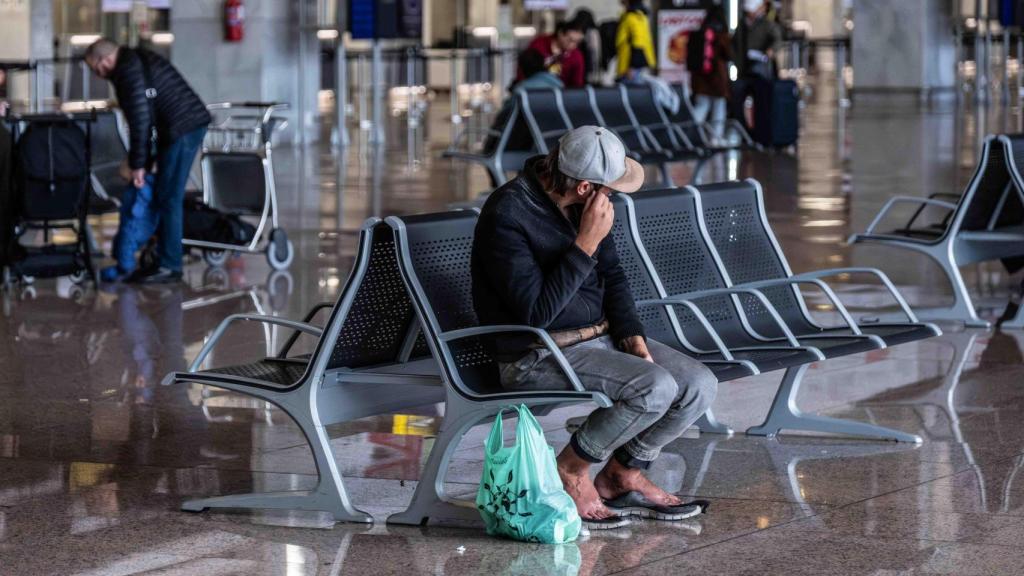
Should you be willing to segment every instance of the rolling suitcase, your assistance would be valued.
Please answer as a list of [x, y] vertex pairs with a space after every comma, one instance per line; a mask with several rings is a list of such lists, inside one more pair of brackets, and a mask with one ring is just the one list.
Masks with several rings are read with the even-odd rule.
[[794, 80], [777, 80], [756, 82], [754, 93], [754, 126], [751, 134], [754, 140], [765, 147], [782, 148], [797, 144], [799, 136], [799, 88]]

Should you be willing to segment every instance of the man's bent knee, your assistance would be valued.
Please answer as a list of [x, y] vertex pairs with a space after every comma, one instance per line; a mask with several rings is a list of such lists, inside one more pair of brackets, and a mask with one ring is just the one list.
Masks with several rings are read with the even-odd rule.
[[718, 387], [718, 381], [716, 376], [707, 368], [703, 368], [702, 370], [694, 374], [690, 382], [686, 383], [696, 394], [696, 398], [692, 401], [702, 413], [711, 407], [717, 395]]
[[649, 413], [655, 413], [662, 414], [670, 408], [678, 394], [678, 384], [671, 373], [659, 366], [652, 364], [643, 377], [643, 382], [640, 387], [644, 392], [640, 395], [644, 410]]

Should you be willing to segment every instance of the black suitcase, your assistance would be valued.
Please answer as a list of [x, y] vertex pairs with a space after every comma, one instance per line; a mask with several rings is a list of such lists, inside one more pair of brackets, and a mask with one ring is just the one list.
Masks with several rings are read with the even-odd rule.
[[794, 80], [777, 80], [756, 82], [754, 92], [754, 124], [751, 136], [758, 143], [766, 147], [781, 148], [796, 145], [799, 137], [799, 88]]

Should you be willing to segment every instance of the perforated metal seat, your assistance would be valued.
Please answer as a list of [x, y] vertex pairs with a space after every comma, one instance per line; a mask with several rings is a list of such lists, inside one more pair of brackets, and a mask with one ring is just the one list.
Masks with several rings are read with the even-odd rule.
[[[480, 164], [487, 170], [493, 185], [497, 187], [509, 180], [506, 172], [517, 172], [523, 169], [526, 160], [537, 153], [529, 127], [521, 111], [519, 98], [515, 98], [507, 113], [499, 114], [495, 119], [491, 127], [481, 132], [468, 125], [456, 137], [449, 147], [442, 153], [442, 157], [462, 160]], [[482, 145], [481, 153], [466, 150], [478, 140]]]
[[[634, 198], [637, 224], [641, 242], [668, 294], [684, 294], [703, 290], [729, 288], [729, 279], [722, 274], [712, 249], [701, 235], [696, 202], [679, 190], [646, 192]], [[753, 294], [724, 294], [700, 303], [710, 314], [719, 333], [729, 348], [760, 347], [766, 345], [788, 345], [782, 327]], [[805, 356], [787, 355], [790, 367], [814, 361], [818, 350], [826, 359], [878, 349], [880, 345], [866, 337], [839, 337], [833, 340], [800, 341], [809, 348]], [[680, 323], [686, 334], [688, 326], [693, 333], [686, 338], [700, 349], [709, 349], [712, 343], [698, 331], [689, 312], [678, 311]], [[741, 312], [734, 304], [737, 297], [744, 303]], [[748, 328], [748, 322], [757, 332], [752, 334]], [[772, 361], [772, 369], [783, 367]]]
[[[732, 360], [745, 360], [762, 372], [785, 368], [786, 374], [764, 424], [747, 430], [747, 434], [774, 435], [783, 429], [795, 429], [919, 442], [917, 436], [877, 426], [804, 414], [796, 408], [796, 397], [803, 374], [810, 363], [831, 357], [883, 347], [880, 338], [853, 333], [818, 339], [798, 338], [784, 320], [784, 314], [757, 285], [733, 286], [716, 249], [704, 232], [699, 194], [674, 189], [639, 192], [619, 200], [627, 215], [633, 242], [642, 261], [648, 268], [662, 298], [648, 303], [668, 303], [683, 344], [704, 354], [713, 354], [716, 347], [722, 354], [723, 344]], [[841, 303], [836, 300], [836, 308], [856, 327]], [[695, 302], [697, 306], [685, 307], [676, 305], [685, 301]], [[765, 337], [761, 332], [782, 334], [780, 338]], [[749, 305], [740, 304], [749, 299]]]
[[[440, 402], [445, 397], [436, 362], [430, 359], [398, 267], [392, 230], [377, 219], [368, 219], [361, 231], [356, 263], [323, 329], [307, 323], [317, 311], [331, 306], [321, 304], [312, 309], [303, 323], [269, 316], [242, 314], [229, 316], [217, 327], [186, 372], [169, 373], [163, 384], [198, 383], [260, 398], [282, 409], [295, 421], [310, 444], [318, 472], [318, 484], [312, 491], [242, 494], [185, 501], [181, 509], [195, 512], [210, 508], [260, 508], [328, 511], [338, 520], [369, 523], [373, 519], [350, 503], [324, 427], [330, 424]], [[287, 357], [296, 336], [289, 338], [276, 357], [243, 364], [202, 369], [206, 359], [229, 326], [236, 321], [252, 321], [277, 325], [319, 338], [313, 354]]]
[[[836, 343], [830, 338], [852, 333], [850, 327], [828, 327], [820, 325], [812, 319], [797, 287], [784, 281], [794, 277], [764, 215], [763, 198], [759, 185], [754, 181], [717, 184], [695, 188], [691, 191], [700, 195], [706, 227], [731, 281], [738, 285], [749, 285], [760, 282], [782, 281], [773, 286], [765, 285], [762, 290], [798, 337], [814, 336], [824, 344], [820, 347], [827, 356], [854, 353], [853, 349], [841, 346], [831, 347], [823, 343]], [[864, 269], [815, 271], [811, 276], [798, 274], [795, 278], [818, 278], [837, 275], [844, 272], [862, 272], [878, 276], [890, 291], [895, 301], [907, 311], [908, 322], [859, 325], [859, 332], [875, 337], [887, 346], [933, 337], [942, 333], [934, 325], [919, 323], [888, 279], [876, 272]], [[745, 301], [744, 307], [754, 330], [771, 337], [773, 327], [763, 321], [765, 314], [757, 302]]]
[[727, 120], [722, 132], [731, 131], [739, 136], [739, 140], [734, 143], [715, 143], [710, 136], [714, 132], [709, 122], [698, 123], [693, 112], [693, 106], [689, 91], [684, 84], [674, 84], [673, 88], [680, 99], [680, 105], [676, 112], [664, 111], [666, 120], [687, 138], [693, 145], [702, 149], [709, 155], [732, 150], [758, 148], [742, 124], [734, 119]]
[[545, 154], [556, 146], [560, 137], [572, 128], [572, 124], [564, 114], [560, 103], [561, 91], [553, 88], [539, 89], [519, 90], [518, 95], [521, 109], [530, 128], [534, 143], [540, 152]]
[[[949, 194], [934, 194], [929, 197], [895, 196], [889, 199], [864, 232], [850, 236], [850, 244], [871, 243], [920, 252], [938, 263], [951, 283], [954, 299], [952, 306], [938, 309], [918, 309], [921, 318], [963, 321], [967, 326], [986, 327], [990, 324], [979, 318], [958, 266], [985, 261], [1024, 256], [1024, 182], [1018, 168], [1024, 161], [1024, 135], [999, 135], [986, 137], [976, 170], [965, 191], [955, 202], [945, 199]], [[879, 231], [893, 207], [907, 204], [916, 205], [916, 210], [905, 224], [885, 232]], [[1024, 310], [1012, 320], [1003, 324], [1004, 328], [1024, 328]], [[929, 221], [923, 218], [925, 207], [940, 211], [943, 215], [939, 221]]]
[[224, 374], [258, 381], [284, 389], [289, 388], [301, 379], [307, 368], [308, 362], [285, 359], [268, 358], [253, 363], [213, 368], [208, 370], [198, 372], [197, 374]]
[[[698, 147], [701, 141], [692, 141], [683, 133], [669, 123], [661, 107], [656, 101], [651, 86], [629, 87], [620, 84], [619, 88], [628, 111], [636, 124], [647, 134], [649, 138], [655, 140], [664, 149], [671, 150], [674, 156], [680, 159], [687, 158], [697, 159], [704, 156], [703, 150]], [[684, 105], [681, 101], [680, 106]]]
[[[479, 326], [472, 302], [470, 260], [476, 217], [476, 211], [457, 211], [444, 213], [386, 219], [394, 230], [400, 261], [400, 267], [432, 354], [439, 364], [446, 384], [445, 417], [408, 509], [389, 518], [387, 522], [418, 525], [433, 519], [479, 520], [479, 514], [472, 502], [455, 502], [446, 495], [444, 479], [448, 464], [462, 436], [473, 426], [496, 415], [504, 405], [523, 403], [539, 407], [570, 403], [593, 402], [601, 406], [611, 406], [610, 401], [603, 394], [584, 390], [558, 348], [545, 331], [527, 326]], [[567, 375], [567, 386], [561, 390], [525, 392], [508, 392], [501, 387], [497, 366], [481, 339], [489, 334], [518, 331], [533, 333], [548, 347]]]

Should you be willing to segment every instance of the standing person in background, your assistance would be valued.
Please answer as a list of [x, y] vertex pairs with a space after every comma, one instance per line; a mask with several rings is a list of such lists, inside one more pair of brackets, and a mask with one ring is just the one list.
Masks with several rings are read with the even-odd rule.
[[[537, 36], [528, 46], [526, 50], [534, 50], [543, 56], [545, 68], [554, 75], [560, 78], [566, 88], [579, 88], [585, 85], [586, 69], [583, 54], [578, 50], [578, 46], [583, 38], [583, 32], [577, 22], [558, 22], [554, 34]], [[525, 78], [523, 70], [520, 69], [516, 80], [521, 80]]]
[[643, 5], [642, 0], [621, 0], [625, 9], [620, 19], [615, 42], [618, 62], [617, 77], [620, 81], [629, 84], [642, 84], [644, 72], [656, 69], [656, 60], [651, 29], [646, 9]]
[[595, 83], [600, 81], [601, 40], [593, 13], [589, 9], [581, 8], [576, 11], [571, 21], [580, 27], [583, 35], [577, 49], [583, 57], [586, 82]]
[[735, 59], [738, 69], [738, 78], [733, 87], [731, 116], [747, 124], [744, 112], [744, 102], [748, 95], [767, 92], [763, 85], [771, 82], [775, 76], [773, 61], [775, 49], [781, 39], [781, 33], [777, 25], [767, 18], [768, 6], [766, 0], [744, 0], [744, 16], [741, 18], [733, 40]]
[[[151, 283], [178, 282], [182, 276], [183, 196], [190, 170], [211, 119], [205, 105], [175, 68], [164, 58], [147, 50], [122, 47], [107, 39], [100, 39], [88, 47], [85, 54], [85, 62], [95, 73], [113, 83], [118, 101], [130, 126], [129, 162], [134, 186], [140, 190], [146, 183], [147, 173], [153, 173], [154, 162], [157, 168], [153, 195], [159, 219], [157, 252], [159, 265], [152, 269], [139, 269], [127, 278], [128, 282]], [[157, 142], [152, 142], [154, 126], [157, 134]]]
[[694, 96], [694, 119], [699, 123], [706, 121], [710, 112], [710, 124], [713, 130], [715, 140], [714, 144], [718, 145], [723, 137], [727, 110], [727, 100], [731, 93], [728, 69], [728, 63], [733, 60], [732, 41], [725, 23], [724, 9], [717, 5], [709, 8], [706, 16], [700, 28], [689, 35], [687, 46], [687, 67], [690, 74], [691, 90]]

